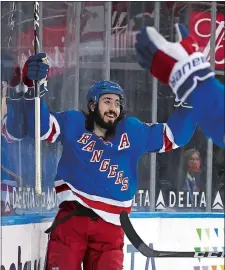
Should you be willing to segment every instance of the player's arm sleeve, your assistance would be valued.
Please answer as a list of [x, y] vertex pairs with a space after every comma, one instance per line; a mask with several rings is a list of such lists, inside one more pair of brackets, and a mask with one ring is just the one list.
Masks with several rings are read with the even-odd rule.
[[[40, 126], [41, 132], [41, 140], [45, 140], [51, 143], [57, 142], [59, 141], [63, 142], [63, 135], [64, 127], [67, 116], [70, 111], [60, 112], [59, 113], [55, 112], [49, 111], [48, 107], [45, 102], [41, 98], [40, 100], [40, 118], [41, 128]], [[26, 100], [25, 103], [25, 111], [28, 129], [28, 135], [34, 138], [35, 138], [35, 105], [34, 100]]]
[[219, 146], [224, 148], [224, 137], [225, 133], [224, 126], [224, 86], [219, 81], [214, 78], [209, 78], [209, 79], [200, 84], [192, 93], [188, 99], [188, 103], [193, 106], [195, 116], [201, 129], [203, 130], [204, 134], [213, 140], [213, 142]]
[[26, 136], [27, 132], [25, 117], [24, 112], [24, 105], [23, 100], [7, 100], [7, 114], [4, 118], [2, 124], [2, 134], [6, 139], [8, 142], [17, 141], [21, 140]]
[[195, 131], [197, 123], [194, 117], [192, 109], [180, 107], [173, 113], [169, 120], [165, 123], [159, 123], [150, 125], [137, 120], [136, 125], [138, 127], [136, 130], [136, 135], [138, 138], [139, 150], [141, 154], [145, 152], [159, 152], [157, 153], [167, 152], [177, 148], [183, 146], [189, 142], [193, 135]]

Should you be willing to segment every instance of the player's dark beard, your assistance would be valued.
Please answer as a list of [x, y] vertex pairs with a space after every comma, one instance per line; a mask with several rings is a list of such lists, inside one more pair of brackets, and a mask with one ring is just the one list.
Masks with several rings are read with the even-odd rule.
[[106, 123], [102, 118], [98, 109], [98, 105], [97, 108], [95, 108], [94, 112], [89, 109], [89, 113], [85, 113], [83, 110], [83, 113], [86, 119], [85, 124], [86, 129], [90, 131], [93, 131], [94, 129], [94, 123], [107, 130], [105, 138], [113, 137], [115, 134], [117, 123], [124, 119], [126, 115], [122, 107], [121, 109], [122, 113], [119, 116], [114, 122]]
[[[117, 119], [113, 121], [105, 122], [99, 111], [98, 107], [96, 107], [93, 113], [93, 119], [96, 124], [100, 127], [107, 130], [106, 135], [106, 137], [109, 137], [115, 134], [115, 132], [116, 126], [118, 122]], [[114, 113], [112, 112], [107, 112], [110, 113]]]

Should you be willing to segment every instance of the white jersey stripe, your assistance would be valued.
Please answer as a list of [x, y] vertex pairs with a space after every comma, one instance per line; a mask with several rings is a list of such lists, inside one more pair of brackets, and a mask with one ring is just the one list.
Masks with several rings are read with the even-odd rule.
[[13, 141], [20, 141], [23, 139], [19, 139], [11, 135], [8, 131], [6, 127], [6, 121], [7, 117], [6, 116], [3, 120], [2, 125], [2, 134], [9, 143]]
[[[51, 114], [50, 113], [49, 120], [49, 129], [46, 134], [44, 134], [41, 138], [41, 140], [47, 140], [52, 143], [54, 143], [57, 139], [60, 134], [60, 127], [56, 118]], [[53, 127], [55, 127], [54, 135], [53, 133], [52, 135], [53, 129]], [[52, 137], [50, 141], [49, 139], [50, 135]]]
[[124, 201], [123, 202], [115, 200], [102, 197], [93, 195], [90, 195], [81, 191], [80, 191], [73, 187], [70, 183], [66, 182], [63, 180], [58, 180], [54, 182], [55, 187], [58, 187], [64, 184], [67, 184], [70, 188], [72, 190], [78, 194], [79, 194], [84, 197], [92, 201], [101, 202], [112, 205], [120, 207], [130, 207], [132, 203], [132, 200]]
[[[172, 149], [170, 150], [175, 149], [179, 147], [174, 141], [174, 137], [172, 132], [168, 125], [165, 123], [163, 123], [164, 129], [163, 128], [163, 133], [165, 132], [167, 137], [171, 143], [172, 145]], [[160, 153], [162, 153], [168, 151], [168, 149], [166, 149], [166, 143], [164, 138], [163, 142], [163, 145], [159, 152]], [[164, 137], [164, 135], [162, 136]]]
[[166, 134], [169, 140], [171, 141], [172, 145], [172, 149], [175, 149], [180, 147], [177, 145], [176, 144], [174, 141], [174, 136], [171, 130], [167, 124], [165, 122], [164, 126], [166, 131]]

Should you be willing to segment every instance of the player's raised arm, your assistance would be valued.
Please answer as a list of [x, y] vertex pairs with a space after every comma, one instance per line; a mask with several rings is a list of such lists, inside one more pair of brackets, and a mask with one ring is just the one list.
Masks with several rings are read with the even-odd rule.
[[23, 107], [24, 103], [22, 98], [23, 94], [23, 86], [20, 79], [20, 67], [15, 65], [11, 56], [7, 55], [2, 55], [1, 62], [1, 85], [2, 99], [1, 103], [2, 119], [1, 127], [2, 135], [5, 137], [6, 141], [10, 142], [19, 140], [23, 139], [26, 135], [26, 128], [24, 112]]
[[135, 139], [139, 153], [142, 154], [146, 152], [157, 152], [161, 153], [170, 151], [179, 147], [186, 145], [191, 139], [195, 131], [197, 124], [196, 120], [193, 116], [193, 109], [186, 107], [180, 107], [175, 111], [166, 123], [156, 123], [150, 124], [141, 122], [136, 118], [128, 118], [128, 123], [131, 123], [130, 128], [134, 130], [135, 134]]
[[170, 86], [176, 97], [176, 100], [181, 104], [186, 101], [193, 106], [194, 116], [199, 125], [206, 135], [214, 141], [219, 147], [224, 147], [224, 86], [217, 81], [214, 77], [214, 73], [210, 68], [210, 63], [207, 62], [205, 57], [202, 53], [198, 51], [198, 45], [194, 39], [189, 34], [186, 28], [180, 24], [175, 25], [179, 39], [179, 42], [173, 43], [169, 42], [152, 27], [145, 27], [137, 35], [137, 41], [135, 45], [139, 64], [148, 71], [161, 82]]
[[[34, 138], [35, 134], [35, 113], [34, 90], [34, 80], [38, 80], [40, 87], [40, 97], [42, 97], [47, 91], [47, 83], [49, 68], [48, 61], [45, 53], [41, 53], [29, 57], [23, 68], [23, 73], [22, 78], [26, 89], [24, 94], [25, 104], [24, 108], [27, 121], [28, 135]], [[54, 112], [50, 112], [47, 105], [42, 98], [40, 98], [41, 137], [41, 139], [53, 143], [57, 141], [62, 141], [63, 133], [64, 122], [69, 118], [73, 117], [76, 112], [74, 111], [67, 111], [58, 113]]]

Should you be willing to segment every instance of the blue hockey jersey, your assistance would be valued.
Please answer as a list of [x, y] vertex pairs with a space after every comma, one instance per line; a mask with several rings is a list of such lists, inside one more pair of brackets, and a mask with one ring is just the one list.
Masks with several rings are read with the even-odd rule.
[[[117, 124], [116, 132], [113, 137], [106, 141], [92, 132], [88, 131], [85, 127], [85, 117], [83, 113], [72, 110], [57, 113], [49, 111], [45, 103], [41, 99], [41, 138], [53, 143], [59, 141], [63, 144], [63, 149], [62, 156], [59, 162], [57, 173], [55, 180], [55, 187], [59, 202], [66, 201], [75, 200], [87, 207], [92, 209], [105, 220], [120, 226], [119, 215], [122, 210], [130, 212], [132, 201], [137, 189], [138, 180], [137, 173], [137, 166], [139, 158], [146, 152], [157, 152], [162, 153], [176, 148], [189, 142], [196, 128], [196, 122], [193, 116], [192, 109], [180, 108], [176, 111], [167, 123], [150, 125], [142, 122], [133, 117], [127, 117]], [[34, 130], [35, 126], [34, 117], [34, 101], [26, 101], [25, 107], [28, 126], [28, 135], [34, 136]]]
[[18, 186], [19, 174], [18, 155], [19, 145], [18, 141], [21, 141], [10, 134], [9, 134], [6, 128], [6, 117], [5, 117], [2, 122], [1, 129], [1, 172], [0, 187], [1, 197], [0, 195], [1, 201], [1, 214], [3, 215], [7, 215], [11, 213], [12, 213], [12, 209], [10, 209], [9, 205], [6, 204], [7, 193], [9, 193], [11, 197], [13, 193], [13, 188]]
[[[26, 130], [24, 126], [24, 113], [23, 109], [20, 103], [18, 107], [18, 102], [14, 103], [15, 107], [8, 104], [8, 110], [10, 111], [9, 116], [5, 115], [1, 122], [1, 180], [15, 180], [14, 174], [18, 176], [18, 161], [15, 159], [19, 151], [19, 146], [18, 142], [22, 140], [26, 135]], [[15, 123], [20, 123], [16, 126]]]
[[15, 177], [17, 180], [18, 170], [18, 161], [10, 157], [15, 157], [18, 153], [18, 141], [20, 141], [21, 140], [14, 137], [10, 134], [9, 133], [6, 128], [6, 117], [5, 117], [2, 122], [1, 131], [1, 181], [15, 181]]

